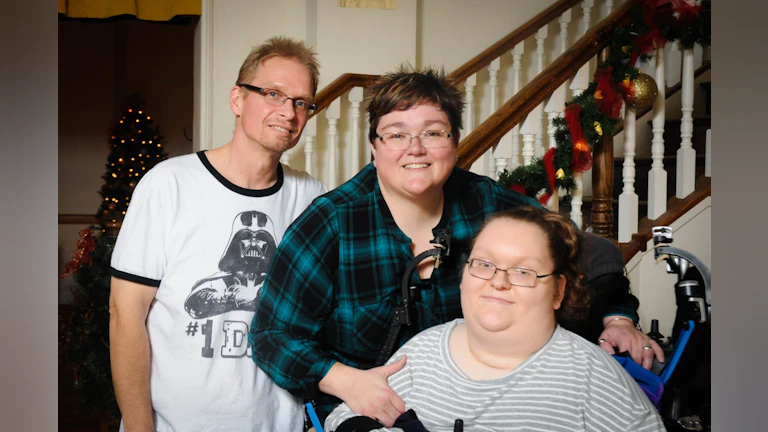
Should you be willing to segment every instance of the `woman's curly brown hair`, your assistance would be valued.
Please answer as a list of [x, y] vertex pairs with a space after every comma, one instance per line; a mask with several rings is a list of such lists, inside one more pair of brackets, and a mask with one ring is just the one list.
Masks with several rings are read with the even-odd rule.
[[583, 283], [583, 274], [580, 269], [578, 258], [582, 250], [582, 239], [579, 235], [576, 227], [567, 219], [559, 214], [539, 207], [524, 206], [505, 210], [496, 213], [487, 219], [473, 241], [472, 247], [482, 231], [492, 222], [501, 219], [507, 219], [530, 223], [537, 226], [545, 233], [551, 257], [554, 263], [554, 273], [563, 275], [566, 279], [566, 283], [563, 300], [560, 309], [556, 311], [556, 321], [584, 319], [587, 315], [590, 302], [590, 293]]

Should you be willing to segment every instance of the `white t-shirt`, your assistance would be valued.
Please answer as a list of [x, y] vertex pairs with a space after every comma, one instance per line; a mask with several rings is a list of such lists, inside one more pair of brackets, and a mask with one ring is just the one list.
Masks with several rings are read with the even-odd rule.
[[164, 160], [150, 170], [136, 187], [113, 252], [111, 264], [113, 276], [158, 288], [148, 316], [147, 323], [151, 352], [151, 392], [157, 432], [220, 431], [300, 431], [303, 427], [303, 402], [280, 388], [252, 361], [248, 335], [255, 309], [256, 297], [272, 257], [287, 227], [318, 196], [326, 192], [326, 188], [307, 174], [282, 165], [278, 166], [278, 182], [266, 190], [243, 189], [229, 182], [212, 167], [203, 152]]

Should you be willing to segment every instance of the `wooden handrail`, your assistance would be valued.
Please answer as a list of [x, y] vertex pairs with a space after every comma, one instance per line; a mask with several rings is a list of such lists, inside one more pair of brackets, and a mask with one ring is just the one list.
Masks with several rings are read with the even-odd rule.
[[504, 37], [451, 73], [450, 72], [449, 77], [460, 82], [464, 81], [473, 74], [490, 64], [494, 60], [503, 54], [510, 51], [518, 44], [534, 34], [541, 28], [547, 25], [575, 5], [583, 0], [561, 0], [543, 11]]
[[312, 115], [313, 116], [328, 107], [333, 101], [353, 88], [358, 87], [368, 87], [379, 75], [358, 74], [344, 73], [320, 91], [317, 95], [315, 101], [317, 108]]
[[675, 221], [702, 201], [707, 197], [711, 196], [711, 178], [704, 176], [700, 176], [696, 183], [695, 190], [683, 199], [678, 198], [675, 196], [670, 197], [667, 202], [667, 211], [652, 221], [646, 217], [639, 221], [638, 233], [633, 234], [630, 242], [619, 245], [621, 249], [624, 263], [628, 263], [638, 252], [646, 251], [648, 241], [652, 239], [652, 227], [657, 226], [670, 225]]
[[630, 1], [601, 21], [539, 74], [466, 137], [462, 141], [458, 150], [459, 160], [457, 164], [460, 168], [467, 169], [490, 148], [498, 143], [498, 141], [538, 105], [546, 100], [560, 85], [573, 76], [574, 72], [610, 43], [612, 29], [629, 23], [631, 6], [636, 2]]

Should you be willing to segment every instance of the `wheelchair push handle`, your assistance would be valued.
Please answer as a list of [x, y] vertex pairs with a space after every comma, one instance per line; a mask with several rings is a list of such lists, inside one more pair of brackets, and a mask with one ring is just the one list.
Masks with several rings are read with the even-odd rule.
[[375, 366], [380, 366], [384, 364], [392, 354], [399, 334], [400, 327], [404, 325], [410, 326], [412, 322], [413, 307], [412, 302], [412, 292], [415, 287], [410, 287], [410, 281], [414, 271], [416, 271], [418, 265], [425, 259], [431, 257], [435, 257], [435, 268], [439, 268], [443, 258], [449, 256], [452, 233], [451, 229], [433, 229], [434, 238], [429, 242], [435, 245], [435, 247], [419, 254], [410, 261], [406, 267], [401, 282], [401, 288], [402, 304], [396, 307], [392, 323], [390, 325], [384, 344], [377, 354]]

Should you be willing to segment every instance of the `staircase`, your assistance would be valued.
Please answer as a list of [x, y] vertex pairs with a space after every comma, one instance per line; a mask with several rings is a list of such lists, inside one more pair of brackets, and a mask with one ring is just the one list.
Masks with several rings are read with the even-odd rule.
[[[711, 195], [706, 148], [709, 144], [710, 83], [705, 80], [699, 86], [708, 101], [694, 97], [694, 79], [704, 79], [710, 68], [709, 52], [698, 47], [682, 52], [677, 44], [670, 43], [655, 52], [654, 58], [639, 68], [653, 77], [664, 94], [654, 106], [643, 112], [624, 110], [624, 123], [615, 136], [603, 135], [603, 142], [593, 146], [593, 170], [575, 178], [580, 188], [572, 195], [568, 206], [560, 206], [558, 199], [551, 200], [547, 207], [566, 214], [582, 228], [614, 239], [622, 249], [632, 285], [642, 304], [668, 303], [674, 307], [674, 300], [655, 293], [653, 298], [645, 298], [645, 276], [633, 274], [649, 245], [652, 226], [671, 224]], [[564, 103], [587, 89], [599, 60], [607, 58], [612, 30], [628, 23], [631, 3], [608, 0], [559, 0], [449, 74], [451, 78], [463, 83], [467, 104], [458, 152], [460, 167], [498, 179], [498, 171], [530, 163], [532, 157], [541, 157], [549, 147], [555, 147], [551, 120], [563, 115]], [[298, 146], [283, 155], [283, 162], [307, 171], [332, 189], [351, 177], [370, 161], [362, 102], [375, 75], [344, 74], [319, 92], [317, 98], [318, 109], [308, 123]], [[646, 328], [651, 317], [641, 312], [641, 322]], [[696, 111], [694, 101], [705, 107]]]
[[[707, 131], [711, 128], [711, 82], [707, 73], [711, 68], [711, 61], [706, 61], [694, 72], [694, 78], [707, 80], [699, 83], [700, 93], [705, 104], [698, 109], [694, 109], [692, 145], [696, 153], [695, 160], [695, 176], [698, 180], [705, 172]], [[663, 137], [664, 143], [663, 168], [666, 172], [668, 177], [665, 196], [669, 198], [675, 196], [676, 190], [677, 150], [681, 143], [681, 119], [667, 119], [664, 123]], [[639, 199], [638, 213], [639, 221], [648, 217], [648, 180], [653, 160], [649, 155], [634, 158], [636, 174], [634, 187]], [[618, 238], [618, 217], [617, 212], [621, 190], [615, 187], [612, 196], [612, 203], [614, 210], [611, 237]], [[622, 185], [624, 157], [613, 157], [613, 185]], [[591, 197], [585, 197], [583, 210], [585, 223], [583, 228], [589, 229], [591, 208], [592, 202]], [[665, 94], [667, 99], [678, 96], [682, 85], [678, 84], [667, 87]], [[638, 114], [638, 119], [647, 117], [653, 111], [649, 108]], [[649, 134], [652, 130], [653, 124], [651, 119], [643, 122]], [[623, 128], [616, 134], [619, 135]]]

